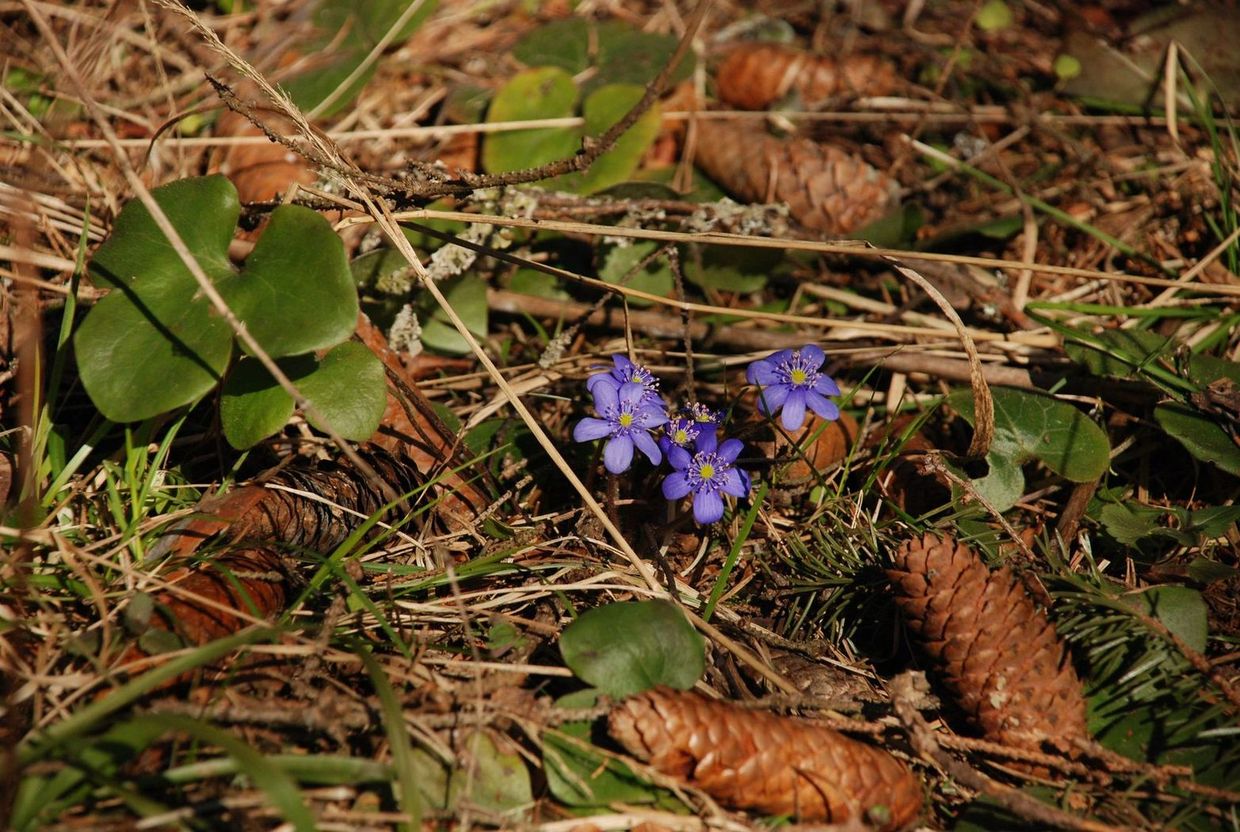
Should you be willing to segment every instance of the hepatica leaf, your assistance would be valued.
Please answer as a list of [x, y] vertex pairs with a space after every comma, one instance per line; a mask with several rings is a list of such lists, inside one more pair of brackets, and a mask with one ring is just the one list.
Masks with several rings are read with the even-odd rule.
[[[90, 269], [99, 287], [113, 290], [90, 310], [75, 336], [75, 353], [84, 387], [103, 415], [114, 421], [133, 421], [153, 416], [197, 399], [218, 384], [231, 355], [233, 336], [226, 322], [213, 313], [195, 281], [141, 202], [133, 199], [119, 214], [111, 237], [97, 250]], [[233, 274], [227, 255], [240, 210], [235, 189], [225, 177], [217, 176], [174, 182], [154, 190], [152, 194], [209, 278], [218, 281]]]
[[[115, 421], [133, 421], [153, 416], [194, 401], [217, 385], [232, 355], [233, 335], [142, 203], [135, 199], [121, 211], [110, 238], [98, 249], [90, 267], [98, 284], [113, 290], [89, 312], [75, 336], [75, 351], [83, 384], [102, 414]], [[250, 258], [239, 272], [232, 267], [227, 254], [240, 211], [236, 191], [226, 177], [215, 176], [177, 181], [153, 190], [153, 196], [209, 279], [266, 350], [278, 357], [329, 347], [349, 337], [357, 317], [357, 300], [341, 242], [326, 221], [304, 207], [284, 206], [276, 210]]]
[[[488, 111], [487, 123], [572, 116], [578, 93], [570, 75], [559, 67], [541, 67], [519, 73], [497, 92]], [[499, 173], [543, 164], [573, 155], [580, 146], [580, 132], [562, 126], [500, 132], [488, 135], [484, 141], [482, 151], [483, 166], [489, 173]]]
[[[387, 404], [383, 365], [363, 344], [347, 342], [339, 345], [317, 361], [312, 354], [280, 359], [277, 363], [320, 415], [344, 438], [359, 441], [369, 438], [377, 428]], [[287, 422], [294, 409], [293, 399], [271, 376], [257, 359], [246, 357], [239, 362], [224, 385], [220, 403], [221, 420], [226, 439], [236, 448], [249, 447], [279, 431]], [[311, 425], [324, 430], [324, 424], [311, 417]]]
[[[655, 103], [633, 125], [620, 136], [612, 149], [598, 158], [586, 171], [564, 175], [550, 181], [546, 187], [586, 194], [591, 194], [628, 180], [637, 168], [643, 156], [657, 137], [661, 123], [660, 107]], [[642, 97], [645, 88], [632, 84], [615, 84], [599, 87], [587, 96], [583, 105], [584, 128], [587, 135], [597, 138], [622, 119]]]
[[[1101, 476], [1109, 465], [1109, 443], [1103, 430], [1076, 407], [1049, 397], [1015, 389], [992, 387], [995, 412], [995, 439], [987, 459], [992, 473], [978, 483], [999, 475], [987, 496], [997, 502], [999, 509], [1010, 507], [1023, 487], [1023, 477], [1015, 481], [1021, 465], [1036, 458], [1053, 471], [1074, 482], [1087, 482]], [[951, 393], [947, 402], [971, 424], [975, 423], [971, 391], [963, 390]]]
[[326, 220], [310, 209], [288, 205], [277, 208], [239, 276], [224, 281], [220, 288], [228, 305], [244, 322], [259, 344], [273, 357], [289, 356], [332, 346], [348, 338], [356, 325], [359, 303], [343, 245]]
[[1215, 420], [1195, 409], [1178, 403], [1164, 403], [1155, 407], [1155, 418], [1164, 431], [1179, 442], [1197, 459], [1212, 463], [1228, 473], [1240, 476], [1240, 447]]
[[[323, 356], [314, 372], [304, 379], [299, 388], [323, 418], [339, 433], [347, 439], [361, 441], [369, 438], [378, 427], [386, 406], [386, 392], [385, 371], [379, 359], [363, 344], [351, 341], [339, 345]], [[326, 426], [311, 417], [310, 423], [322, 431]]]
[[566, 664], [578, 677], [616, 699], [662, 685], [688, 690], [697, 680], [705, 668], [704, 642], [679, 609], [666, 601], [655, 601], [614, 603], [588, 611], [563, 631], [559, 646]]

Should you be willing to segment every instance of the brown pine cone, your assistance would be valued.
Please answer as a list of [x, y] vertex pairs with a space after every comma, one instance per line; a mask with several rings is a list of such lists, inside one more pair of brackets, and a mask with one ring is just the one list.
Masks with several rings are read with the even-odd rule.
[[698, 694], [661, 687], [628, 698], [611, 710], [608, 731], [628, 752], [659, 771], [686, 781], [728, 806], [774, 815], [791, 815], [802, 821], [841, 823], [857, 817], [885, 830], [899, 829], [917, 817], [923, 798], [918, 781], [904, 764], [886, 752], [851, 739], [831, 729], [800, 720], [710, 700]]
[[908, 626], [926, 653], [939, 663], [945, 685], [989, 740], [1037, 751], [1045, 740], [1063, 751], [1071, 748], [1071, 739], [1088, 739], [1082, 690], [1066, 650], [1049, 621], [1005, 567], [991, 572], [968, 546], [927, 534], [922, 540], [905, 541], [895, 553], [894, 568], [888, 571]]
[[807, 229], [825, 234], [846, 234], [880, 217], [897, 201], [897, 185], [892, 179], [852, 154], [805, 138], [777, 139], [759, 128], [737, 126], [726, 122], [713, 123], [698, 143], [695, 160], [706, 173], [726, 190], [745, 202], [787, 202], [794, 221]]
[[843, 95], [878, 96], [889, 94], [896, 85], [895, 67], [889, 62], [869, 55], [852, 55], [836, 58], [816, 55], [785, 45], [766, 43], [752, 43], [736, 46], [729, 52], [715, 73], [719, 98], [732, 106], [753, 110], [763, 109], [785, 97], [790, 92], [796, 92], [804, 109], [814, 109], [834, 97]]

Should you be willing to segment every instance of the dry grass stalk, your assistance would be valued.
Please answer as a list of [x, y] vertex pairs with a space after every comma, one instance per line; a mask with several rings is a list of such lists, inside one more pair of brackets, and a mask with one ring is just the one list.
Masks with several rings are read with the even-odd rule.
[[684, 780], [726, 805], [773, 815], [791, 815], [803, 822], [842, 823], [860, 819], [884, 830], [899, 829], [917, 817], [923, 800], [920, 785], [908, 768], [889, 753], [852, 739], [824, 726], [707, 699], [697, 693], [658, 688], [629, 698], [614, 708], [609, 717], [609, 732], [629, 753], [661, 772]]
[[907, 541], [895, 553], [894, 568], [888, 571], [908, 627], [925, 652], [938, 663], [943, 682], [987, 739], [1022, 748], [1039, 749], [1044, 741], [1065, 752], [1089, 738], [1081, 685], [1054, 627], [1005, 567], [991, 572], [968, 546], [928, 534], [923, 539]]

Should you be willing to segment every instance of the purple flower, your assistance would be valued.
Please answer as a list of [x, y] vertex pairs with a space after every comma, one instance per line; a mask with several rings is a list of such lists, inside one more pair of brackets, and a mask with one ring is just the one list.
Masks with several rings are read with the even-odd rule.
[[762, 412], [772, 416], [782, 408], [782, 424], [787, 431], [796, 431], [803, 425], [806, 406], [823, 419], [834, 420], [839, 417], [839, 407], [825, 397], [840, 395], [840, 389], [834, 380], [820, 371], [826, 355], [819, 346], [811, 344], [796, 350], [782, 350], [750, 364], [747, 370], [747, 379], [751, 384], [760, 385], [759, 406]]
[[604, 467], [612, 474], [622, 473], [630, 467], [635, 446], [649, 458], [652, 464], [658, 464], [662, 457], [658, 446], [648, 431], [667, 422], [668, 418], [661, 400], [647, 401], [647, 389], [640, 383], [629, 382], [616, 386], [609, 384], [596, 384], [593, 390], [594, 408], [601, 418], [585, 417], [573, 429], [573, 438], [580, 443], [610, 436], [604, 447]]
[[659, 440], [659, 446], [665, 454], [669, 453], [672, 446], [684, 448], [692, 447], [697, 436], [704, 431], [714, 432], [721, 423], [719, 414], [702, 404], [694, 402], [682, 407], [677, 415], [669, 420], [664, 430], [664, 434]]
[[625, 355], [613, 354], [612, 358], [614, 365], [612, 369], [591, 375], [586, 382], [587, 390], [593, 393], [601, 383], [618, 388], [625, 383], [635, 383], [641, 385], [651, 400], [657, 400], [663, 405], [658, 396], [659, 381], [648, 369], [629, 360]]
[[693, 516], [700, 525], [714, 523], [723, 517], [724, 505], [721, 492], [739, 498], [747, 497], [751, 484], [747, 473], [733, 466], [743, 447], [742, 441], [731, 439], [718, 443], [713, 429], [698, 433], [692, 453], [684, 448], [673, 446], [668, 455], [674, 471], [663, 481], [662, 492], [667, 499], [674, 501], [693, 494]]

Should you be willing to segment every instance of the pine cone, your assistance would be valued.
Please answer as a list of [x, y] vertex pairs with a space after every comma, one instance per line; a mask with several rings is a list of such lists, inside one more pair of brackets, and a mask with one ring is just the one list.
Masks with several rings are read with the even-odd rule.
[[784, 45], [764, 43], [738, 45], [729, 52], [717, 70], [716, 83], [719, 96], [724, 102], [743, 109], [758, 110], [784, 98], [790, 92], [795, 92], [804, 108], [813, 109], [840, 95], [877, 96], [889, 94], [896, 84], [895, 68], [891, 63], [875, 56], [853, 55], [837, 58], [815, 55]]
[[884, 751], [846, 737], [826, 727], [765, 712], [745, 710], [728, 703], [710, 700], [700, 695], [661, 687], [629, 698], [612, 709], [609, 718], [609, 732], [631, 755], [650, 764], [654, 769], [690, 783], [728, 806], [774, 815], [793, 815], [802, 821], [840, 823], [856, 818], [869, 821], [882, 829], [899, 829], [917, 816], [923, 799], [918, 781], [902, 763]]
[[1081, 685], [1054, 628], [1005, 567], [991, 572], [968, 546], [927, 534], [922, 540], [907, 541], [895, 552], [895, 568], [888, 571], [910, 630], [926, 652], [939, 663], [946, 687], [954, 694], [960, 707], [974, 720], [987, 739], [1036, 751], [1044, 740], [1063, 750], [1071, 749], [1071, 739], [1088, 739]]
[[717, 183], [745, 202], [787, 202], [794, 220], [807, 229], [825, 234], [846, 234], [882, 216], [896, 201], [897, 183], [853, 154], [803, 138], [783, 140], [767, 135], [764, 131], [721, 122], [711, 125], [709, 133], [697, 146], [696, 162]]

